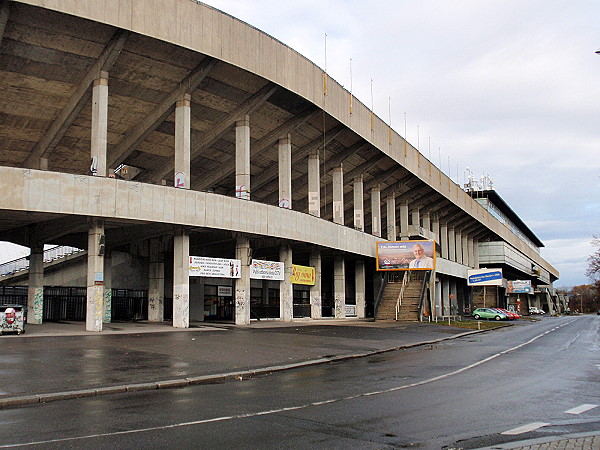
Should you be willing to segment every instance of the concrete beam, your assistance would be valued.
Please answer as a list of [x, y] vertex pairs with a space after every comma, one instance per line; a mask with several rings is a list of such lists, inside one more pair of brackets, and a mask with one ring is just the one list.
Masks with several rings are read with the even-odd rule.
[[208, 75], [218, 62], [214, 58], [207, 57], [201, 61], [178, 85], [178, 87], [171, 92], [155, 107], [153, 111], [146, 115], [143, 120], [131, 129], [110, 153], [108, 167], [115, 168], [125, 160], [147, 137], [152, 132], [165, 120], [172, 111], [176, 102], [186, 95], [191, 95], [193, 92]]
[[93, 82], [99, 77], [101, 72], [108, 72], [116, 60], [126, 41], [129, 36], [129, 32], [124, 30], [118, 30], [113, 36], [98, 58], [81, 81], [61, 111], [39, 141], [24, 163], [24, 167], [34, 168], [38, 168], [40, 158], [46, 158], [58, 143], [83, 107], [91, 97], [91, 90], [89, 89]]

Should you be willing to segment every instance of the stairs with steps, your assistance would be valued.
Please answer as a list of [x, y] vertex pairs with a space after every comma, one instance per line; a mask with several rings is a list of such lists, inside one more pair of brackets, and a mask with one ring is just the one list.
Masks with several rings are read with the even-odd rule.
[[[405, 285], [404, 293], [399, 312], [398, 320], [403, 321], [419, 321], [419, 310], [420, 296], [424, 279], [423, 274], [413, 272], [409, 282]], [[396, 320], [396, 314], [395, 310], [398, 297], [402, 287], [402, 281], [387, 284], [376, 315], [376, 320]]]

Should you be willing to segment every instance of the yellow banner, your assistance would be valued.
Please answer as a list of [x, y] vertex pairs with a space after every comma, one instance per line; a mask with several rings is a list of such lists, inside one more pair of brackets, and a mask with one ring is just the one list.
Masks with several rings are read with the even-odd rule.
[[291, 284], [314, 285], [315, 283], [315, 268], [311, 267], [296, 265], [292, 264], [292, 273], [290, 278]]

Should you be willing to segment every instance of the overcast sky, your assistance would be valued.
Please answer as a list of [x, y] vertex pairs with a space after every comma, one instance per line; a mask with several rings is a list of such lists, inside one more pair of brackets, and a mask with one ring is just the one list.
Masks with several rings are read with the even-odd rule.
[[388, 123], [391, 117], [392, 126], [403, 136], [406, 115], [407, 139], [455, 181], [463, 185], [467, 166], [478, 177], [485, 173], [494, 178], [494, 188], [545, 244], [542, 255], [560, 271], [559, 287], [586, 283], [587, 256], [593, 252], [590, 242], [594, 234], [600, 233], [600, 56], [594, 53], [600, 46], [600, 0], [294, 0], [206, 0], [209, 4], [266, 32], [299, 52], [327, 71], [336, 80], [370, 107], [372, 85], [374, 112]]
[[205, 2], [266, 32], [296, 50], [326, 71], [370, 108], [372, 83], [374, 112], [386, 122], [391, 118], [392, 126], [403, 136], [405, 113], [408, 140], [455, 181], [463, 185], [467, 166], [477, 178], [486, 173], [494, 179], [494, 188], [545, 244], [541, 254], [562, 274], [555, 286], [568, 286], [590, 282], [585, 275], [592, 236], [600, 233], [600, 57], [594, 53], [600, 48], [600, 0], [298, 0], [289, 2], [278, 0], [207, 0]]

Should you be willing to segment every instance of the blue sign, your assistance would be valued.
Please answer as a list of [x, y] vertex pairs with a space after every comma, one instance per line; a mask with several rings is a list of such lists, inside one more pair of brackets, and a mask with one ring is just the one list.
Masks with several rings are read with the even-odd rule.
[[468, 278], [468, 284], [480, 284], [496, 280], [502, 280], [502, 271], [495, 271], [491, 272], [483, 273], [471, 275]]

